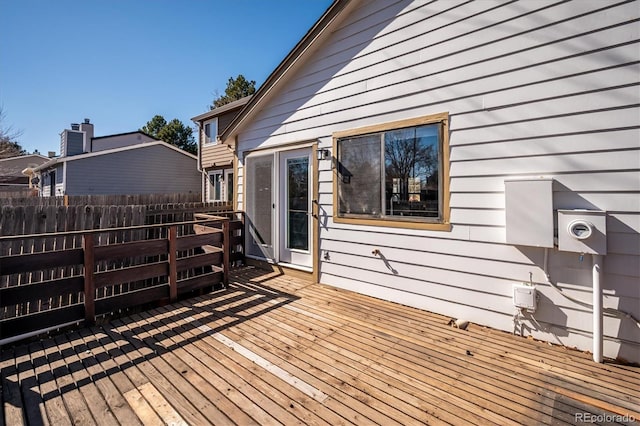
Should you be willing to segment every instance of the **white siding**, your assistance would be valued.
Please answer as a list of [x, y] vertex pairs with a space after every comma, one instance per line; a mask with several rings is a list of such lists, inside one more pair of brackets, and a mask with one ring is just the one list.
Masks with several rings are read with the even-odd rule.
[[[505, 245], [504, 180], [509, 177], [542, 175], [554, 178], [554, 209], [583, 208], [607, 210], [608, 250], [604, 267], [605, 306], [621, 308], [640, 318], [640, 45], [639, 2], [621, 4], [585, 0], [559, 4], [543, 1], [509, 3], [487, 0], [468, 3], [460, 1], [434, 2], [363, 1], [285, 83], [237, 137], [239, 157], [247, 150], [317, 138], [321, 147], [332, 148], [332, 132], [448, 111], [450, 115], [450, 148], [451, 232], [409, 230], [332, 223], [332, 172], [329, 160], [321, 162], [319, 191], [321, 210], [320, 251], [331, 259], [320, 263], [320, 281], [512, 332], [511, 284], [529, 280], [530, 271], [541, 292], [538, 311], [526, 321], [533, 337], [590, 350], [591, 312], [563, 298], [544, 282], [542, 249]], [[550, 254], [549, 273], [569, 295], [588, 301], [591, 297], [590, 258], [553, 250]], [[605, 317], [605, 355], [640, 361], [640, 329], [627, 320]], [[394, 271], [371, 254], [372, 248], [380, 248]], [[238, 200], [243, 200], [242, 165], [239, 161]]]

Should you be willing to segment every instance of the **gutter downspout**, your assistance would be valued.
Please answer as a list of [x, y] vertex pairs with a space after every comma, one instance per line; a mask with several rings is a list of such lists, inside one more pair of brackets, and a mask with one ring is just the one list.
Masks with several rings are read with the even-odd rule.
[[202, 145], [202, 135], [201, 122], [195, 122], [197, 128], [198, 134], [198, 150], [197, 169], [201, 174], [201, 202], [206, 203], [206, 175], [204, 170], [202, 166], [202, 151], [201, 153]]
[[592, 256], [592, 277], [593, 307], [592, 311], [593, 321], [593, 360], [598, 363], [603, 363], [603, 297], [601, 281], [602, 277], [602, 268], [603, 256], [594, 254]]

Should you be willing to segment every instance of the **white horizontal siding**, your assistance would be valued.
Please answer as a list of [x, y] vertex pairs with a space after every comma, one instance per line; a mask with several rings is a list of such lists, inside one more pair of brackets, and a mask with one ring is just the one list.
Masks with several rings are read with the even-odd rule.
[[[238, 152], [306, 140], [318, 140], [320, 147], [332, 148], [332, 132], [448, 111], [450, 115], [450, 197], [452, 230], [446, 232], [333, 223], [333, 173], [330, 160], [319, 164], [320, 252], [330, 258], [320, 264], [322, 282], [512, 331], [511, 284], [532, 279], [541, 291], [540, 308], [527, 322], [534, 336], [589, 350], [590, 311], [561, 297], [546, 282], [543, 270], [543, 249], [505, 245], [504, 179], [516, 176], [552, 176], [554, 208], [586, 208], [607, 210], [608, 252], [604, 264], [605, 306], [618, 307], [640, 317], [640, 47], [639, 4], [590, 1], [556, 2], [388, 2], [362, 2], [301, 67], [280, 86], [277, 93], [243, 129], [238, 138]], [[590, 258], [552, 250], [549, 259], [550, 276], [573, 297], [590, 300]], [[605, 318], [606, 354], [640, 360], [640, 332], [627, 321], [609, 317]], [[390, 265], [370, 253], [379, 248]]]

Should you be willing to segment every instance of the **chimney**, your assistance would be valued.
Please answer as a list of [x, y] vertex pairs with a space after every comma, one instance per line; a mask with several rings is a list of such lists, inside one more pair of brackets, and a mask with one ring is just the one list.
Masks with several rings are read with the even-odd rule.
[[86, 133], [80, 130], [81, 125], [77, 123], [71, 123], [71, 129], [65, 129], [60, 135], [61, 138], [60, 151], [62, 157], [66, 157], [81, 154], [84, 152], [84, 140]]
[[84, 132], [83, 139], [83, 150], [85, 153], [92, 152], [92, 140], [94, 136], [94, 126], [90, 122], [90, 118], [85, 118], [83, 123], [79, 126], [79, 130]]
[[48, 151], [48, 158], [54, 158], [56, 156], [55, 151]]

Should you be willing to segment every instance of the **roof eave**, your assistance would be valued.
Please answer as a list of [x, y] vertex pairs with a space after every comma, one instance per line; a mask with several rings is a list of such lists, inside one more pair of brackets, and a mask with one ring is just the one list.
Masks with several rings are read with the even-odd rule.
[[190, 119], [196, 123], [207, 119], [212, 118], [234, 109], [239, 109], [243, 107], [250, 100], [253, 95], [249, 95], [237, 100], [222, 106], [198, 115]]

